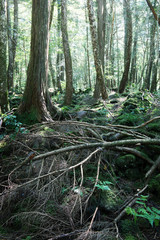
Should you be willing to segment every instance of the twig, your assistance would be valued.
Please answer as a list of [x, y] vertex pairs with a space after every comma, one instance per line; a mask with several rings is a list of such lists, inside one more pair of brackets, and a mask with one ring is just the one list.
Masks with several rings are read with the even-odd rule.
[[86, 240], [91, 229], [93, 224], [93, 222], [95, 218], [96, 214], [98, 210], [98, 208], [97, 206], [95, 210], [92, 218], [88, 229], [86, 233], [86, 235], [84, 239], [85, 240]]
[[[138, 196], [139, 197], [148, 187], [148, 185], [145, 186], [145, 187], [136, 194], [135, 195], [133, 199], [132, 199], [130, 203], [129, 201], [129, 205], [128, 203], [127, 207], [131, 207], [136, 201]], [[125, 215], [126, 211], [126, 206], [125, 209], [123, 209], [119, 215], [114, 219], [114, 223], [116, 223]]]
[[19, 188], [20, 188], [32, 183], [38, 180], [39, 179], [44, 178], [59, 172], [63, 172], [60, 175], [44, 186], [42, 189], [46, 187], [50, 184], [55, 181], [64, 174], [69, 171], [81, 165], [82, 164], [83, 164], [89, 160], [93, 155], [100, 151], [103, 151], [101, 150], [103, 149], [99, 148], [97, 149], [89, 155], [89, 156], [79, 163], [70, 167], [66, 169], [62, 169], [51, 172], [35, 178], [29, 181], [18, 186], [16, 187]]
[[140, 125], [131, 127], [132, 126], [120, 125], [116, 125], [108, 124], [108, 126], [121, 128], [130, 129], [137, 129], [143, 127], [152, 122], [158, 119], [160, 119], [160, 116], [158, 116], [154, 118], [149, 120], [149, 121], [146, 122]]

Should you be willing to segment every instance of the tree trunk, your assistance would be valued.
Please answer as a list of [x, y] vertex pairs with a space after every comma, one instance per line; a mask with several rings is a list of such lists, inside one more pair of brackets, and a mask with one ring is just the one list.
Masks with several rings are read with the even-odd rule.
[[86, 29], [86, 53], [87, 63], [86, 67], [87, 66], [88, 83], [90, 90], [92, 87], [91, 79], [90, 68], [90, 62], [89, 47], [89, 31], [87, 17], [87, 11], [85, 7], [85, 15]]
[[156, 21], [158, 21], [159, 27], [160, 25], [160, 18], [158, 14], [156, 12], [150, 1], [151, 0], [146, 0], [147, 3]]
[[137, 0], [135, 2], [134, 8], [135, 22], [135, 26], [134, 37], [133, 46], [132, 55], [131, 64], [130, 79], [130, 83], [136, 83], [136, 79], [137, 67], [137, 50], [138, 34], [138, 15], [137, 11], [138, 13], [137, 4]]
[[156, 26], [156, 22], [154, 18], [152, 20], [150, 34], [150, 49], [149, 56], [148, 65], [147, 67], [146, 76], [144, 84], [144, 88], [149, 90], [150, 88], [151, 83], [150, 79], [151, 79], [152, 68], [155, 57], [155, 38]]
[[63, 46], [65, 60], [65, 64], [66, 80], [66, 88], [65, 99], [65, 103], [66, 105], [70, 105], [72, 101], [73, 89], [73, 77], [72, 66], [72, 62], [69, 43], [68, 37], [67, 24], [67, 0], [62, 0], [61, 5], [61, 28], [62, 32]]
[[93, 50], [94, 60], [96, 70], [97, 78], [98, 85], [100, 86], [100, 90], [102, 95], [102, 97], [104, 100], [108, 98], [108, 96], [105, 85], [104, 76], [103, 72], [102, 63], [99, 54], [98, 44], [97, 39], [97, 35], [95, 19], [94, 14], [92, 3], [92, 0], [87, 0], [88, 15], [89, 15], [90, 28], [92, 41], [92, 46]]
[[[97, 0], [97, 5], [98, 7], [97, 12], [98, 26], [97, 30], [98, 34], [98, 42], [99, 56], [101, 61], [103, 72], [104, 75], [104, 57], [105, 41], [105, 37], [106, 19], [106, 0], [100, 0], [102, 1]], [[98, 78], [96, 76], [96, 82], [94, 94], [94, 98], [98, 99], [100, 96], [100, 87]]]
[[61, 36], [61, 0], [57, 0], [58, 10], [58, 14], [57, 19], [58, 17], [57, 30], [58, 44], [57, 59], [56, 63], [57, 75], [57, 84], [58, 92], [59, 90], [61, 94], [62, 92], [61, 81], [64, 80], [63, 75], [62, 63], [63, 59], [62, 49]]
[[11, 90], [13, 89], [14, 85], [14, 79], [13, 81], [14, 73], [14, 67], [16, 52], [17, 43], [18, 35], [18, 0], [14, 0], [14, 21], [13, 28], [13, 32], [12, 34], [11, 27], [10, 11], [9, 8], [10, 2], [11, 1], [7, 0], [7, 14], [8, 32], [8, 53], [9, 59], [7, 75], [8, 89]]
[[51, 120], [51, 114], [47, 111], [46, 102], [48, 103], [48, 94], [46, 94], [46, 86], [48, 74], [48, 56], [49, 34], [49, 28], [50, 0], [32, 0], [32, 19], [31, 40], [30, 59], [28, 67], [27, 76], [27, 80], [22, 103], [18, 111], [26, 114], [26, 116], [30, 115], [33, 121], [44, 121]]
[[131, 56], [132, 38], [132, 22], [131, 13], [130, 4], [130, 0], [123, 0], [124, 8], [124, 13], [125, 31], [125, 41], [124, 58], [124, 71], [120, 84], [119, 89], [119, 93], [123, 93], [127, 84], [128, 80], [129, 69], [130, 67]]
[[158, 63], [158, 59], [157, 61], [153, 63], [152, 78], [151, 88], [150, 91], [153, 92], [157, 90], [157, 77]]
[[7, 60], [6, 54], [7, 36], [6, 21], [5, 4], [5, 0], [0, 0], [0, 113], [4, 113], [8, 111], [8, 99], [7, 82], [6, 64], [6, 58]]

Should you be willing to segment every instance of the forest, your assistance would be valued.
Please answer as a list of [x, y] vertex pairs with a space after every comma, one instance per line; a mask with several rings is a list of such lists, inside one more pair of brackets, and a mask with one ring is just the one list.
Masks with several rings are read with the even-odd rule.
[[160, 240], [160, 13], [160, 0], [0, 0], [0, 240], [137, 240]]

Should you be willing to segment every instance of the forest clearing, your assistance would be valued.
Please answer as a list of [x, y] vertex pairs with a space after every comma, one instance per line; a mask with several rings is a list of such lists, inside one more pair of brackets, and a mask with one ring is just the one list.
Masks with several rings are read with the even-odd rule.
[[67, 0], [0, 0], [0, 154], [0, 240], [57, 240], [160, 240], [160, 86], [159, 47], [160, 4], [159, 0]]

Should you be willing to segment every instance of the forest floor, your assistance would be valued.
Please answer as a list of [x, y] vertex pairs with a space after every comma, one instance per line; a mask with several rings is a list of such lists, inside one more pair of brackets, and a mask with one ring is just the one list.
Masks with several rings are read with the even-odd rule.
[[[133, 92], [119, 96], [116, 92], [111, 92], [108, 101], [94, 100], [89, 92], [75, 93], [71, 107], [63, 106], [63, 95], [53, 96], [53, 101], [61, 109], [63, 118], [52, 122], [37, 123], [33, 125], [21, 124], [14, 114], [6, 114], [3, 118], [0, 135], [0, 205], [1, 209], [0, 220], [0, 239], [20, 240], [41, 239], [51, 240], [55, 239], [100, 240], [145, 240], [160, 239], [160, 176], [159, 172], [160, 162], [160, 95], [147, 92]], [[19, 102], [19, 95], [13, 95], [10, 100], [14, 109]]]

